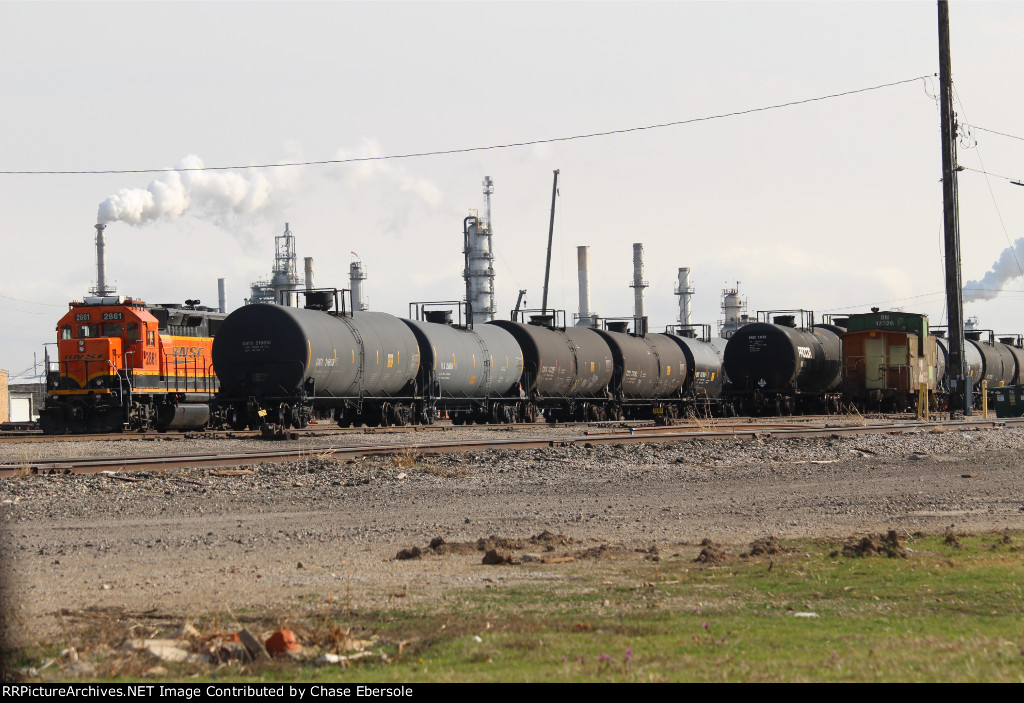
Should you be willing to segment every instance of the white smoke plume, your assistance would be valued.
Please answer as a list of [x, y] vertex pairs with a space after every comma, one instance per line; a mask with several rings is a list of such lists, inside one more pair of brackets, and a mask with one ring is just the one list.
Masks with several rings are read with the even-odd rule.
[[[376, 160], [341, 164], [331, 170], [330, 176], [339, 179], [346, 188], [363, 194], [363, 202], [377, 198], [383, 205], [377, 208], [380, 215], [380, 225], [384, 231], [396, 234], [405, 230], [416, 215], [423, 211], [436, 212], [442, 207], [444, 198], [441, 189], [428, 180], [412, 174], [403, 167], [386, 160]], [[377, 140], [364, 137], [356, 147], [349, 149], [338, 149], [334, 155], [335, 159], [369, 158], [381, 156], [384, 152]]]
[[[178, 219], [187, 213], [210, 221], [222, 227], [228, 227], [240, 218], [269, 214], [270, 210], [282, 204], [289, 194], [293, 169], [253, 169], [242, 172], [182, 170], [170, 171], [144, 188], [123, 188], [99, 204], [98, 223], [120, 221], [135, 225], [142, 225], [161, 220], [170, 221]], [[197, 155], [188, 155], [178, 164], [177, 169], [195, 169], [204, 167], [202, 160]]]
[[1015, 241], [1013, 245], [1004, 250], [998, 259], [980, 281], [970, 281], [964, 285], [963, 296], [964, 302], [970, 302], [994, 299], [1009, 280], [1022, 276], [1021, 262], [1024, 262], [1024, 237]]

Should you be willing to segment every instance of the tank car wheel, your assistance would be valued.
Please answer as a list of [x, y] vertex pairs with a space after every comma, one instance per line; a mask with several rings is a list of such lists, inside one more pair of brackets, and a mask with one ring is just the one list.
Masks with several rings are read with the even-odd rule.
[[458, 412], [452, 412], [451, 415], [451, 421], [453, 425], [464, 425], [464, 418], [462, 417], [462, 413]]
[[245, 416], [245, 412], [237, 409], [232, 410], [229, 421], [232, 429], [236, 431], [245, 430], [248, 424]]
[[388, 427], [391, 415], [391, 405], [388, 403], [382, 403], [379, 409], [379, 421], [378, 426], [383, 427]]

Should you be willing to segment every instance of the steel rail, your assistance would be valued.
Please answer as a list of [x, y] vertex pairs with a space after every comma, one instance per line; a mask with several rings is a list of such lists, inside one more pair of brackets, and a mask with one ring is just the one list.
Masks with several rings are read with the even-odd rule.
[[915, 433], [932, 429], [955, 430], [990, 429], [1009, 426], [1024, 426], [1024, 418], [1004, 418], [992, 420], [969, 420], [950, 422], [923, 422], [842, 427], [795, 427], [789, 428], [754, 426], [742, 429], [663, 432], [654, 433], [639, 431], [560, 439], [544, 438], [524, 438], [465, 440], [442, 442], [310, 447], [287, 449], [278, 448], [221, 454], [201, 453], [136, 457], [98, 457], [39, 459], [21, 461], [15, 464], [0, 465], [0, 478], [29, 474], [66, 473], [77, 474], [186, 468], [234, 466], [329, 456], [345, 459], [376, 455], [391, 455], [402, 452], [414, 452], [421, 455], [497, 449], [524, 449], [646, 442], [671, 442], [698, 439], [808, 438], [824, 436], [851, 436], [882, 433], [895, 434]]

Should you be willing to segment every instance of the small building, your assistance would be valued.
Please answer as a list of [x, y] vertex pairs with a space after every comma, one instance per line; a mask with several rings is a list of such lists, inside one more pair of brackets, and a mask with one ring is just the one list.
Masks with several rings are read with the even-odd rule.
[[40, 412], [45, 405], [46, 393], [45, 379], [40, 378], [22, 379], [22, 383], [7, 383], [8, 409], [8, 422], [27, 423], [37, 421]]
[[0, 423], [8, 422], [10, 414], [9, 399], [7, 389], [8, 375], [8, 371], [0, 368], [0, 386], [5, 390], [0, 393]]

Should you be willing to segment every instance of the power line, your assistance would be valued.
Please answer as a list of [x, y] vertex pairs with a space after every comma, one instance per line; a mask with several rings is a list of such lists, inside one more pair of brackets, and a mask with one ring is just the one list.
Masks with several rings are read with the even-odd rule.
[[1010, 138], [1019, 140], [1024, 141], [1024, 137], [1017, 136], [1002, 132], [972, 125], [968, 125], [973, 129], [990, 133]]
[[380, 156], [355, 157], [343, 159], [237, 166], [209, 166], [190, 168], [166, 168], [91, 170], [36, 171], [29, 170], [15, 171], [0, 171], [0, 175], [89, 175], [134, 174], [197, 171], [216, 171], [342, 164], [448, 155], [521, 147], [616, 135], [692, 124], [791, 107], [893, 87], [929, 78], [930, 74], [893, 82], [820, 96], [743, 110], [664, 123], [583, 134], [494, 145]]

